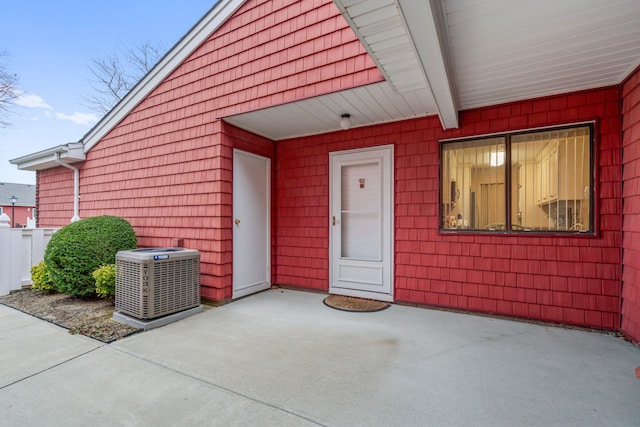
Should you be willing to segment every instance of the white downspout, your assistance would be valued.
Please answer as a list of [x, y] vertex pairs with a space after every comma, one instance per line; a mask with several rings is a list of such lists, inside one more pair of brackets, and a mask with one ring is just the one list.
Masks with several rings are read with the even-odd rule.
[[64, 163], [60, 159], [60, 153], [56, 151], [55, 156], [55, 162], [60, 165], [64, 167], [68, 168], [74, 171], [74, 214], [72, 218], [71, 217], [71, 222], [75, 222], [80, 220], [79, 213], [79, 169], [74, 166]]

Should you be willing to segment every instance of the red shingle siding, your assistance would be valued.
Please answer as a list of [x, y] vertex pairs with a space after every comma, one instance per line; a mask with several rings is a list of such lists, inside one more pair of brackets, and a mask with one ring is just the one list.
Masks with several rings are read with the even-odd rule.
[[621, 329], [636, 341], [640, 341], [640, 70], [636, 70], [625, 82], [622, 87], [623, 175], [623, 243], [623, 257]]
[[74, 214], [73, 211], [74, 204], [73, 195], [74, 172], [67, 168], [61, 167], [52, 169], [37, 171], [37, 219], [39, 227], [61, 227], [69, 223]]
[[[619, 88], [609, 88], [546, 98], [469, 111], [461, 114], [462, 128], [443, 132], [437, 118], [433, 117], [277, 142], [277, 214], [276, 283], [327, 290], [328, 286], [328, 152], [333, 151], [387, 144], [395, 144], [395, 297], [397, 301], [441, 306], [612, 329], [619, 327], [621, 208], [619, 197], [621, 182], [620, 157], [609, 153], [620, 150]], [[439, 139], [591, 120], [599, 120], [597, 140], [599, 189], [599, 236], [595, 238], [567, 237], [468, 236], [442, 235], [438, 232]]]
[[328, 281], [328, 159], [329, 145], [324, 143], [337, 134], [333, 134], [310, 139], [278, 142], [276, 146], [277, 155], [275, 203], [276, 209], [275, 221], [276, 226], [275, 237], [277, 244], [275, 248], [275, 261], [274, 282], [279, 284], [326, 290]]
[[382, 76], [334, 4], [329, 1], [250, 1], [246, 3], [181, 65], [167, 78], [112, 132], [112, 136], [133, 132], [164, 133], [167, 129], [186, 128], [221, 117], [280, 104], [382, 80]]
[[210, 288], [222, 288], [219, 282], [226, 272], [228, 261], [221, 259], [219, 246], [231, 239], [230, 229], [224, 221], [225, 217], [230, 215], [231, 189], [225, 184], [231, 181], [228, 163], [229, 154], [220, 141], [220, 122], [191, 128], [187, 131], [170, 132], [160, 137], [145, 139], [118, 144], [117, 139], [98, 144], [87, 154], [87, 161], [81, 175], [81, 217], [109, 214], [121, 216], [129, 220], [135, 229], [139, 245], [145, 247], [171, 246], [173, 237], [183, 239], [184, 247], [201, 250], [201, 273], [204, 297], [210, 297]]

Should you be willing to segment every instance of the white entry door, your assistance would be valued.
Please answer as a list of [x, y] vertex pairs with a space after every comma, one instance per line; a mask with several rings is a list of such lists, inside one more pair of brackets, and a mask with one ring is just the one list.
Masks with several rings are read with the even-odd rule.
[[233, 298], [241, 297], [270, 287], [270, 184], [271, 180], [270, 165], [271, 159], [234, 149], [233, 177]]
[[389, 301], [393, 300], [392, 290], [393, 218], [393, 146], [386, 146], [369, 149], [330, 153], [330, 293]]

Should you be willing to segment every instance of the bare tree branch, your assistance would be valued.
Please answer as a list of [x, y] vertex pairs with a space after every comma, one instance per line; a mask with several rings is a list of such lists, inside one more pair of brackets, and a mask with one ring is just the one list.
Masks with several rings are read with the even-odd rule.
[[[10, 107], [19, 95], [18, 91], [16, 89], [18, 78], [16, 74], [10, 74], [6, 69], [4, 65], [0, 61], [0, 128], [8, 127], [10, 123], [7, 118]], [[0, 59], [7, 55], [5, 51], [0, 51]]]
[[153, 45], [148, 41], [144, 41], [137, 44], [132, 48], [128, 49], [127, 50], [124, 55], [126, 61], [131, 67], [131, 77], [130, 81], [136, 83], [145, 76], [164, 54], [165, 49], [158, 45]]
[[91, 83], [94, 93], [83, 98], [89, 108], [101, 114], [105, 114], [128, 92], [129, 88], [126, 78], [118, 57], [114, 56], [109, 58], [98, 60], [94, 58], [89, 66], [89, 68], [95, 78]]
[[132, 48], [118, 52], [106, 58], [92, 60], [88, 67], [95, 78], [91, 83], [94, 93], [83, 98], [86, 106], [92, 110], [101, 114], [106, 114], [134, 87], [136, 83], [146, 75], [162, 56], [164, 49], [147, 41], [141, 41]]

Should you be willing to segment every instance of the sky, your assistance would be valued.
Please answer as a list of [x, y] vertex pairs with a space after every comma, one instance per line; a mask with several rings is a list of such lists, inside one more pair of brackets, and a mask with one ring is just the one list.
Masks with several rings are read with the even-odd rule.
[[22, 0], [3, 2], [0, 29], [0, 52], [6, 53], [0, 59], [7, 72], [18, 75], [17, 89], [21, 94], [6, 118], [11, 124], [8, 128], [0, 128], [0, 182], [35, 184], [35, 172], [18, 170], [9, 160], [81, 139], [102, 116], [88, 108], [83, 98], [94, 93], [91, 84], [95, 79], [88, 67], [92, 59], [104, 59], [144, 41], [169, 49], [199, 21], [218, 0], [111, 0], [107, 1], [69, 0]]

